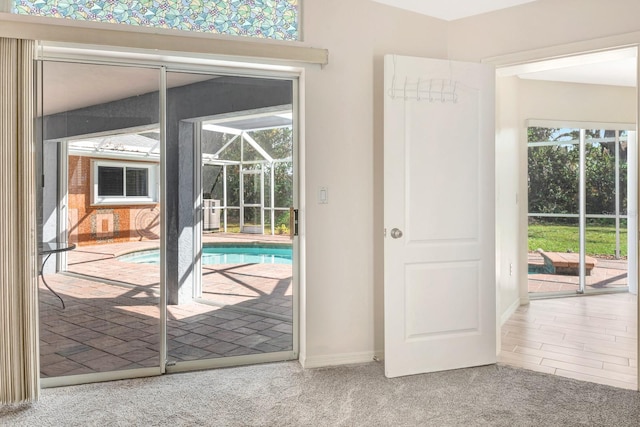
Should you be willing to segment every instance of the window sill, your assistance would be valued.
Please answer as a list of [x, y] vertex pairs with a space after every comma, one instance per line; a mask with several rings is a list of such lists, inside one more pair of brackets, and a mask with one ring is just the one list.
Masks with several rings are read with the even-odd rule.
[[100, 207], [106, 207], [121, 206], [125, 207], [132, 206], [157, 205], [159, 201], [155, 201], [151, 199], [147, 200], [125, 200], [120, 199], [112, 201], [103, 201], [91, 203], [91, 207], [99, 208]]

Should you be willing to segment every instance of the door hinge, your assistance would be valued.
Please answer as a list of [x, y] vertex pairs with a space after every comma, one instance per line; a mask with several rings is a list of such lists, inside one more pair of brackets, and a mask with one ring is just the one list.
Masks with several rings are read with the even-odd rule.
[[171, 367], [176, 365], [176, 361], [174, 360], [166, 360], [165, 365], [165, 367]]

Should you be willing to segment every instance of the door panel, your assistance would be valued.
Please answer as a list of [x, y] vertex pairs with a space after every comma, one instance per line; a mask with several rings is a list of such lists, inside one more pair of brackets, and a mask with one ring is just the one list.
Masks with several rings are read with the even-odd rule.
[[[478, 264], [470, 262], [460, 263], [430, 263], [408, 265], [406, 269], [406, 280], [407, 296], [406, 335], [407, 339], [413, 339], [432, 338], [439, 335], [450, 334], [464, 334], [470, 332], [477, 332], [479, 328], [478, 285]], [[449, 307], [456, 307], [456, 316], [443, 315], [442, 311]], [[446, 287], [441, 284], [451, 281]]]
[[[177, 243], [177, 275], [168, 279], [167, 294], [178, 298], [167, 303], [167, 372], [291, 359], [295, 357], [294, 315], [293, 248], [289, 236], [263, 234], [264, 197], [263, 168], [273, 169], [277, 162], [293, 158], [294, 137], [294, 121], [283, 121], [281, 115], [291, 117], [293, 110], [293, 81], [253, 77], [214, 75], [168, 71], [167, 84], [171, 89], [167, 96], [167, 119], [168, 147], [180, 160], [175, 174], [180, 185], [173, 187], [168, 183], [170, 194], [178, 194], [178, 224]], [[293, 200], [293, 189], [277, 177], [269, 187], [269, 191], [285, 191]], [[221, 214], [206, 219], [201, 213], [211, 212], [211, 205]]]
[[[480, 183], [476, 179], [479, 172], [478, 155], [479, 145], [477, 141], [478, 130], [477, 115], [473, 116], [473, 111], [477, 111], [477, 104], [474, 99], [468, 103], [452, 104], [413, 102], [406, 107], [405, 126], [408, 132], [405, 142], [407, 151], [406, 164], [408, 177], [407, 186], [408, 193], [407, 238], [411, 241], [429, 242], [445, 240], [458, 240], [462, 239], [478, 241], [479, 191], [468, 192], [469, 186], [473, 185], [477, 188]], [[425, 185], [425, 170], [441, 172], [430, 177], [436, 183], [441, 180], [446, 181], [446, 185]], [[448, 122], [458, 114], [469, 118], [464, 127]], [[448, 124], [441, 127], [432, 126], [437, 123]], [[441, 168], [442, 162], [447, 162], [446, 169]], [[430, 117], [430, 120], [420, 120], [419, 117]], [[455, 193], [466, 197], [452, 197]]]
[[387, 55], [385, 62], [385, 368], [388, 377], [495, 363], [495, 342], [494, 143], [494, 73], [491, 67], [475, 64]]
[[[157, 172], [162, 154], [159, 144], [159, 102], [160, 73], [159, 69], [54, 61], [40, 61], [41, 78], [39, 118], [42, 124], [41, 159], [44, 182], [40, 190], [39, 204], [42, 220], [39, 226], [39, 240], [46, 243], [73, 243], [75, 247], [64, 254], [41, 251], [45, 265], [40, 279], [39, 296], [40, 373], [44, 385], [60, 385], [91, 381], [160, 374], [161, 350], [159, 345], [161, 327], [160, 264], [139, 264], [134, 257], [160, 247], [161, 229], [158, 216], [164, 207], [159, 196], [160, 179]], [[135, 175], [145, 177], [130, 185]]]

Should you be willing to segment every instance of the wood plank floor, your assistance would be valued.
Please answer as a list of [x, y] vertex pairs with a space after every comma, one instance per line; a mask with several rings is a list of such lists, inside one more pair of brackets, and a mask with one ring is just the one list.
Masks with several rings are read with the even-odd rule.
[[524, 368], [571, 378], [624, 388], [637, 390], [637, 314], [636, 295], [626, 293], [534, 300], [529, 305], [521, 306], [501, 328], [501, 352], [498, 358], [499, 362]]

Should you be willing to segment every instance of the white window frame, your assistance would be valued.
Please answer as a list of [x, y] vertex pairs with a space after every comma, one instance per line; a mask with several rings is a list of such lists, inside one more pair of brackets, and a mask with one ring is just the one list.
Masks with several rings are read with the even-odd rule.
[[[154, 163], [104, 160], [91, 160], [91, 206], [98, 206], [123, 205], [145, 205], [158, 203], [158, 165]], [[126, 167], [144, 168], [148, 170], [148, 196], [99, 196], [98, 191], [98, 170], [99, 166], [118, 167], [123, 168], [123, 174]], [[123, 194], [126, 187], [126, 174], [124, 174], [124, 183]]]

